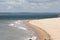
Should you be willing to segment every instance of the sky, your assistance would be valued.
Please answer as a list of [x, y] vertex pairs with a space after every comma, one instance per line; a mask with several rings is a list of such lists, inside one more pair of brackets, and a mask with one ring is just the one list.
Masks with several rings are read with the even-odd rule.
[[0, 12], [60, 12], [60, 0], [0, 0]]

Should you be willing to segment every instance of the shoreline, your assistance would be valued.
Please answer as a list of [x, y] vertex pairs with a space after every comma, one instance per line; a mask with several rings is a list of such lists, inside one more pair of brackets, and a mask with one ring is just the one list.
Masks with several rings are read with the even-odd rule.
[[51, 40], [51, 38], [49, 34], [44, 30], [40, 28], [29, 23], [29, 21], [25, 22], [25, 23], [28, 27], [29, 25], [31, 29], [32, 28], [36, 33], [39, 40]]

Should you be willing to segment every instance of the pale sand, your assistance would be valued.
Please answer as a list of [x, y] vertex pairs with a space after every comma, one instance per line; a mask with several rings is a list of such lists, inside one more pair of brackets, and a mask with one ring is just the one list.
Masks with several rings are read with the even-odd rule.
[[52, 18], [48, 19], [44, 19], [38, 20], [33, 20], [29, 21], [29, 23], [35, 26], [39, 27], [44, 30], [49, 34], [50, 34], [50, 35], [52, 39], [53, 40], [60, 40], [60, 18]]

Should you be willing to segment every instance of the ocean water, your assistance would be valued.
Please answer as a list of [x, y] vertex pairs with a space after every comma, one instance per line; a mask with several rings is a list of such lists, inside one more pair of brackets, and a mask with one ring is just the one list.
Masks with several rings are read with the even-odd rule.
[[[19, 23], [22, 21], [18, 20], [20, 21], [16, 20], [15, 21], [13, 20], [0, 20], [0, 40], [29, 40], [30, 36], [30, 31], [26, 28], [25, 28], [23, 24]], [[37, 37], [33, 35], [33, 36], [31, 37]], [[35, 39], [33, 38], [33, 40], [36, 40], [36, 38]], [[32, 31], [32, 33], [33, 33], [33, 32]]]
[[59, 16], [60, 14], [60, 13], [10, 13], [6, 12], [8, 13], [0, 13], [0, 21], [1, 19], [14, 20], [18, 20], [31, 19], [41, 19], [50, 18], [54, 18]]

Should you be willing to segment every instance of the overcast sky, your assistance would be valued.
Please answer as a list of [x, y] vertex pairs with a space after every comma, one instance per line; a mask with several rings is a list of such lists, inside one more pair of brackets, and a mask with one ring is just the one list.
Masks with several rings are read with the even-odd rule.
[[0, 12], [60, 12], [60, 0], [0, 0]]

